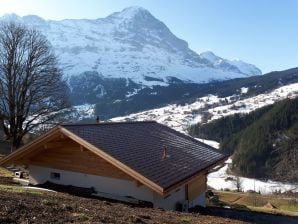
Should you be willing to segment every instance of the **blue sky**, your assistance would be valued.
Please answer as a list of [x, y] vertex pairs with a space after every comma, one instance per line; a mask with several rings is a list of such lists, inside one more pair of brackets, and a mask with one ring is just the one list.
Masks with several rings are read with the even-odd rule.
[[105, 17], [113, 12], [122, 10], [123, 8], [135, 5], [141, 6], [147, 9], [157, 18], [164, 22], [175, 35], [185, 40], [189, 43], [191, 49], [199, 53], [203, 51], [210, 50], [222, 57], [230, 59], [239, 59], [254, 64], [260, 68], [264, 73], [275, 70], [282, 70], [298, 66], [298, 0], [186, 0], [0, 0], [0, 15], [8, 13], [14, 13], [21, 15], [36, 14], [46, 19], [85, 18], [93, 19]]

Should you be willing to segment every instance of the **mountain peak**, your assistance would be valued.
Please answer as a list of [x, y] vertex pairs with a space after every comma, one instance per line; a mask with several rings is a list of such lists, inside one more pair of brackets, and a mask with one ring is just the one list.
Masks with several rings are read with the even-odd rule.
[[135, 13], [144, 12], [144, 11], [147, 12], [149, 11], [144, 8], [139, 6], [129, 6], [131, 7], [124, 8], [121, 12]]
[[148, 10], [143, 8], [139, 6], [132, 6], [127, 8], [126, 8], [119, 12], [116, 12], [107, 17], [108, 18], [114, 19], [122, 21], [129, 21], [133, 20], [146, 19], [146, 20], [155, 18], [153, 16]]
[[127, 20], [134, 19], [136, 16], [141, 15], [148, 15], [152, 16], [150, 12], [144, 8], [139, 6], [133, 6], [125, 8], [122, 11], [114, 13], [107, 17], [113, 18], [124, 19], [124, 20], [129, 19]]

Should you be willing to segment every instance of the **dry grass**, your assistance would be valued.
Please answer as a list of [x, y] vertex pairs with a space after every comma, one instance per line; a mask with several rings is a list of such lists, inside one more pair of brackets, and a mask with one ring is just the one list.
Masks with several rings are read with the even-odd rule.
[[44, 192], [42, 191], [33, 189], [29, 189], [25, 188], [22, 186], [18, 185], [14, 185], [0, 184], [0, 191], [4, 192], [15, 193], [24, 193], [28, 194], [26, 193], [35, 194], [41, 194]]
[[[225, 192], [216, 192], [219, 196], [219, 200], [225, 204], [234, 207], [242, 207], [244, 206], [249, 209], [255, 211], [259, 211], [271, 213], [276, 214], [284, 214], [289, 215], [298, 216], [298, 200], [294, 198], [290, 198], [274, 195], [262, 195], [250, 193]], [[269, 203], [276, 207], [275, 209], [263, 208], [268, 203]]]
[[5, 177], [13, 177], [14, 175], [12, 172], [4, 168], [0, 167], [0, 176]]

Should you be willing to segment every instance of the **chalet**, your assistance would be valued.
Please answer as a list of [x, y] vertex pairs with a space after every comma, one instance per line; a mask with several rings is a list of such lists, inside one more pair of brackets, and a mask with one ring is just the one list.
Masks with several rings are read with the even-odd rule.
[[228, 157], [212, 147], [156, 122], [127, 122], [91, 124], [67, 124], [59, 125], [30, 143], [0, 160], [0, 166], [17, 165], [25, 166], [28, 170], [30, 183], [34, 185], [48, 182], [64, 185], [71, 185], [79, 187], [93, 188], [96, 192], [121, 198], [127, 197], [149, 202], [155, 207], [173, 210], [178, 206], [188, 208], [198, 205], [204, 206], [205, 202], [206, 178], [208, 171], [223, 161]]

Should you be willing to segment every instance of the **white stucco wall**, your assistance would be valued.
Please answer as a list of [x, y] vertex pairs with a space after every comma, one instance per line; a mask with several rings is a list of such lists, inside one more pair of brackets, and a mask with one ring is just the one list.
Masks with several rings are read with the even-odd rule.
[[206, 206], [206, 202], [205, 193], [204, 191], [203, 193], [198, 196], [198, 197], [191, 201], [189, 201], [189, 208], [194, 207], [197, 205], [199, 205], [204, 207]]
[[[116, 196], [132, 196], [140, 200], [148, 201], [152, 202], [153, 198], [152, 191], [148, 188], [144, 186], [137, 187], [133, 181], [123, 180], [112, 178], [93, 175], [81, 173], [62, 170], [44, 167], [30, 165], [29, 168], [30, 180], [29, 178], [31, 184], [39, 184], [44, 183], [47, 181], [63, 185], [71, 185], [75, 186], [88, 188], [93, 187], [96, 191], [101, 192], [112, 194]], [[49, 176], [53, 172], [60, 173], [60, 180], [53, 179]]]
[[158, 194], [154, 192], [153, 193], [153, 203], [155, 208], [162, 208], [168, 210], [174, 210], [176, 209], [176, 205], [178, 202], [185, 201], [185, 188], [184, 186], [172, 193], [167, 197], [165, 198], [162, 197]]
[[[155, 208], [162, 208], [168, 210], [175, 210], [177, 202], [185, 201], [185, 187], [183, 186], [178, 190], [172, 193], [169, 197], [164, 198], [144, 185], [138, 187], [135, 182], [131, 181], [99, 176], [81, 173], [62, 170], [45, 167], [30, 165], [29, 168], [30, 179], [30, 183], [34, 185], [44, 183], [48, 181], [58, 184], [65, 185], [71, 185], [75, 186], [88, 188], [92, 187], [98, 192], [108, 193], [117, 196], [131, 196], [135, 198], [140, 200], [152, 202]], [[201, 195], [198, 198], [192, 201], [189, 207], [192, 207], [198, 204], [203, 205], [205, 204], [205, 197]], [[60, 180], [54, 179], [51, 178], [51, 172], [60, 173]]]

